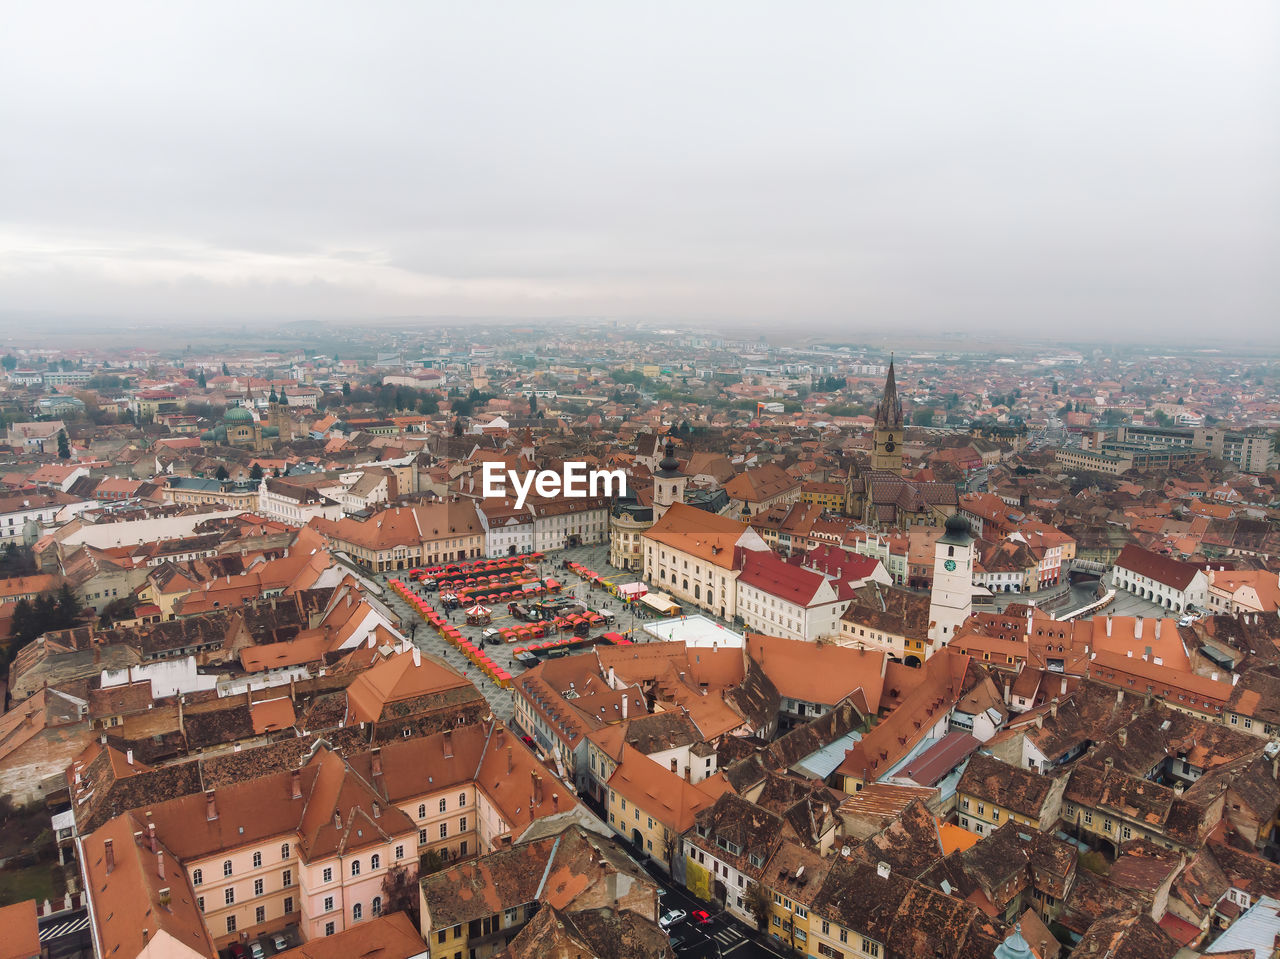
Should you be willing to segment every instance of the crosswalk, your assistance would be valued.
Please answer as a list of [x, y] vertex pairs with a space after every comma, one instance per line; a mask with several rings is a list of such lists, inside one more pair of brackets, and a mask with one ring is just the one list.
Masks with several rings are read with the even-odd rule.
[[51, 924], [41, 928], [39, 932], [39, 942], [47, 942], [68, 935], [86, 930], [89, 925], [89, 919], [86, 912], [77, 917], [58, 923]]
[[714, 933], [712, 938], [719, 942], [723, 946], [732, 946], [742, 941], [744, 937], [740, 931], [735, 927], [727, 927]]

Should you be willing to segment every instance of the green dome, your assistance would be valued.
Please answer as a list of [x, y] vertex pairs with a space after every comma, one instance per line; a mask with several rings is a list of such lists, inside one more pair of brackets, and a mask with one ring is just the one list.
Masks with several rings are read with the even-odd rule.
[[224, 417], [224, 423], [228, 424], [252, 422], [254, 418], [250, 411], [243, 407], [232, 407], [225, 412]]

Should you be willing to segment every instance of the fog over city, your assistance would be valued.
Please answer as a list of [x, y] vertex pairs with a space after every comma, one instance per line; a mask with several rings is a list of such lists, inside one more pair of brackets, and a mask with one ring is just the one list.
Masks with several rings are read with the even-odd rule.
[[1280, 290], [1274, 259], [1280, 244], [1280, 9], [1271, 3], [731, 3], [612, 4], [48, 3], [11, 5], [0, 38], [0, 311], [11, 325], [45, 317], [242, 318], [377, 320], [388, 316], [601, 317], [748, 326], [1088, 334], [1181, 339], [1273, 337]]

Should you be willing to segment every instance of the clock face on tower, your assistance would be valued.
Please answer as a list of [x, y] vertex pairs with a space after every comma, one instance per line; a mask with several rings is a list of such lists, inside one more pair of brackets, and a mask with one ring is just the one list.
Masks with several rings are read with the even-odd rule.
[[947, 572], [954, 572], [957, 567], [956, 561], [952, 559], [947, 559], [944, 564], [944, 567]]
[[896, 449], [896, 445], [893, 439], [887, 439], [884, 445], [885, 452], [892, 453]]

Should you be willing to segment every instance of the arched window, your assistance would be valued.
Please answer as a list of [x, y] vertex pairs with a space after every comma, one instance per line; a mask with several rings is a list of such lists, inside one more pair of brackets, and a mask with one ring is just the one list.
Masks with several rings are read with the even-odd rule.
[[281, 860], [288, 859], [290, 856], [290, 843], [284, 843], [281, 847]]
[[382, 896], [375, 896], [371, 903], [371, 914], [375, 917], [380, 916], [382, 912]]
[[351, 876], [358, 876], [360, 873], [360, 864], [359, 860], [353, 860], [351, 863], [350, 872]]
[[233, 869], [232, 862], [230, 859], [224, 861], [223, 866], [224, 877], [231, 877]]
[[357, 903], [352, 906], [352, 917], [353, 921], [358, 921], [362, 919], [362, 904]]
[[458, 801], [458, 806], [462, 807], [466, 806], [467, 797], [465, 792], [459, 794]]
[[380, 854], [372, 854], [370, 862], [370, 866], [371, 870], [376, 870], [380, 868]]
[[426, 817], [426, 808], [425, 803], [419, 805], [418, 810], [418, 818], [422, 819]]
[[259, 851], [254, 851], [252, 858], [252, 862], [253, 868], [258, 868], [262, 866], [262, 853]]
[[192, 877], [192, 885], [201, 885], [203, 881], [203, 876], [202, 869], [198, 868], [193, 870]]

